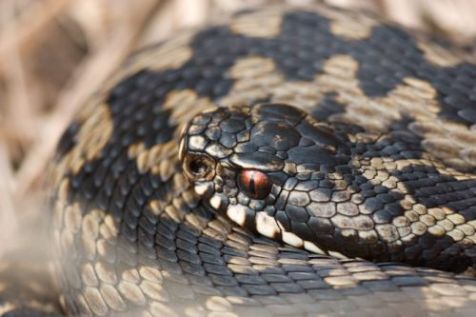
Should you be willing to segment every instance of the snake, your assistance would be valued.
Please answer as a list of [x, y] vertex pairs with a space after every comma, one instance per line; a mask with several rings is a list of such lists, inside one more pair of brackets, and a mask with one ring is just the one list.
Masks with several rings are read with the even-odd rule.
[[176, 34], [170, 39], [137, 52], [85, 103], [61, 138], [49, 172], [52, 246], [55, 256], [55, 278], [61, 290], [60, 302], [67, 316], [473, 316], [476, 309], [476, 243], [476, 65], [466, 51], [442, 39], [403, 28], [367, 12], [351, 11], [318, 4], [306, 7], [275, 6], [239, 11], [226, 23]]

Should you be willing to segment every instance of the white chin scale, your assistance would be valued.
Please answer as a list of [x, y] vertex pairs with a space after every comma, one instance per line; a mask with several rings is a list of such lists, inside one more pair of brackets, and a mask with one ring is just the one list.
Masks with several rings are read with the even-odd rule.
[[278, 225], [281, 232], [282, 241], [287, 244], [297, 248], [303, 248], [313, 253], [320, 254], [324, 255], [327, 254], [325, 251], [320, 248], [313, 242], [305, 240], [302, 239], [295, 234], [291, 232], [286, 231], [284, 227], [283, 227], [281, 223], [277, 222]]
[[273, 217], [262, 211], [258, 212], [254, 215], [255, 212], [250, 208], [240, 205], [232, 205], [227, 207], [227, 216], [234, 222], [243, 227], [245, 226], [247, 217], [254, 217], [255, 223], [255, 228], [258, 233], [264, 236], [273, 239], [277, 239], [280, 235], [283, 242], [291, 246], [299, 248], [303, 248], [313, 253], [320, 254], [328, 254], [312, 242], [303, 240], [294, 233], [286, 231], [282, 225]]
[[232, 205], [227, 208], [227, 215], [230, 219], [236, 223], [241, 226], [245, 226], [247, 214], [251, 214], [252, 212], [253, 211], [249, 208], [241, 205]]
[[280, 229], [275, 218], [271, 216], [270, 216], [265, 212], [258, 212], [255, 219], [257, 232], [264, 236], [275, 239], [278, 235], [279, 237]]

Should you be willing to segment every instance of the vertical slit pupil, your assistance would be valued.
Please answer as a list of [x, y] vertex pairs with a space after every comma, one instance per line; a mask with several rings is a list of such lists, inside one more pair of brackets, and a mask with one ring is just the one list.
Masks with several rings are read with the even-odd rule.
[[256, 192], [255, 181], [255, 173], [251, 173], [249, 183], [249, 188], [251, 193], [255, 196], [256, 196]]
[[251, 170], [243, 170], [240, 174], [238, 180], [238, 184], [241, 190], [252, 199], [263, 199], [270, 193], [272, 185], [266, 174], [259, 171]]

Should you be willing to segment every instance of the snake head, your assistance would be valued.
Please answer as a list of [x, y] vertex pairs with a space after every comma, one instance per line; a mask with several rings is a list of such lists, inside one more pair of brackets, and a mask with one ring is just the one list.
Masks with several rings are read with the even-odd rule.
[[348, 164], [349, 158], [346, 153], [344, 143], [336, 136], [328, 125], [317, 122], [302, 110], [286, 104], [260, 104], [253, 106], [236, 106], [228, 108], [215, 108], [198, 115], [186, 126], [182, 134], [179, 153], [185, 175], [193, 183], [196, 193], [216, 212], [226, 216], [239, 225], [274, 239], [282, 238], [284, 242], [298, 246], [303, 246], [305, 240], [314, 241], [317, 237], [304, 229], [313, 213], [309, 206], [311, 202], [310, 193], [326, 185], [324, 180], [327, 175], [336, 171], [336, 166]]

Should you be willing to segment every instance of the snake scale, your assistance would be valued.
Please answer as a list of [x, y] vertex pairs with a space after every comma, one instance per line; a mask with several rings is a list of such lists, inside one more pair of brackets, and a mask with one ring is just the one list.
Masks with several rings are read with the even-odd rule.
[[67, 315], [109, 316], [474, 316], [476, 308], [476, 281], [469, 272], [476, 264], [476, 66], [457, 47], [382, 22], [372, 15], [316, 5], [308, 8], [274, 7], [238, 12], [227, 25], [215, 25], [196, 32], [184, 32], [167, 41], [138, 52], [86, 103], [61, 139], [51, 173], [54, 247], [57, 257], [57, 277], [62, 290], [61, 301]]

